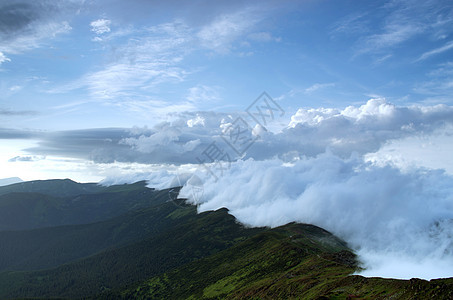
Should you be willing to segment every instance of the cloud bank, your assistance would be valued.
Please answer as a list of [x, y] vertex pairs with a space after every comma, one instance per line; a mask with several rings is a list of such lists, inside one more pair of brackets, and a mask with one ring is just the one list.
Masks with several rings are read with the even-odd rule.
[[[199, 204], [199, 211], [204, 211], [227, 207], [239, 221], [252, 226], [278, 226], [293, 221], [313, 224], [323, 227], [344, 239], [355, 249], [367, 270], [363, 275], [405, 278], [419, 277], [426, 278], [452, 276], [453, 258], [453, 178], [442, 171], [421, 169], [406, 174], [396, 168], [388, 166], [381, 167], [365, 162], [360, 157], [344, 159], [328, 152], [311, 158], [302, 159], [290, 164], [277, 159], [257, 161], [251, 159], [233, 163], [218, 180], [204, 174], [203, 197], [194, 199], [191, 184], [185, 185], [180, 196], [189, 198], [192, 203]], [[398, 263], [398, 258], [404, 258], [405, 267]], [[202, 172], [196, 176], [203, 176]]]
[[[452, 174], [453, 163], [447, 154], [453, 148], [453, 107], [444, 105], [399, 107], [380, 99], [373, 99], [360, 106], [350, 106], [343, 109], [329, 108], [305, 108], [297, 110], [294, 114], [286, 119], [286, 125], [270, 128], [266, 131], [245, 113], [197, 112], [175, 113], [166, 120], [152, 127], [118, 128], [108, 128], [50, 132], [18, 130], [0, 127], [0, 139], [30, 139], [36, 141], [36, 146], [25, 150], [31, 155], [68, 157], [90, 161], [97, 164], [120, 163], [127, 163], [175, 165], [198, 164], [204, 152], [214, 142], [233, 161], [241, 159], [267, 160], [277, 158], [289, 163], [302, 159], [315, 157], [327, 150], [344, 160], [354, 155], [365, 158], [376, 163], [395, 164], [402, 168], [414, 163], [410, 156], [418, 156], [416, 166], [444, 168]], [[243, 120], [249, 127], [245, 136], [255, 142], [243, 153], [238, 154], [232, 146], [232, 141], [227, 131], [238, 120]], [[423, 161], [431, 161], [435, 162], [424, 166]], [[425, 149], [420, 152], [413, 149]]]
[[399, 107], [387, 102], [383, 99], [373, 99], [360, 106], [350, 106], [343, 109], [324, 108], [312, 109], [300, 109], [291, 116], [287, 126], [273, 132], [264, 130], [244, 113], [192, 112], [175, 114], [171, 120], [159, 124], [151, 128], [113, 129], [93, 129], [42, 134], [39, 146], [28, 151], [42, 156], [50, 151], [55, 155], [68, 155], [100, 162], [133, 162], [159, 164], [184, 164], [197, 163], [197, 157], [214, 141], [235, 160], [239, 158], [225, 141], [225, 129], [240, 117], [252, 128], [248, 134], [257, 136], [255, 143], [247, 151], [243, 159], [252, 158], [256, 160], [270, 159], [277, 157], [287, 162], [307, 157], [315, 157], [328, 149], [334, 154], [346, 159], [353, 155], [363, 155], [374, 153], [390, 142], [404, 139], [409, 137], [430, 136], [451, 131], [453, 124], [453, 107], [444, 105]]

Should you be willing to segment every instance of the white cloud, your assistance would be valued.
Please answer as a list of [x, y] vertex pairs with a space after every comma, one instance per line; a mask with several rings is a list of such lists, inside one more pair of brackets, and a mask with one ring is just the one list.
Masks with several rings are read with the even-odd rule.
[[408, 40], [417, 34], [422, 32], [424, 30], [416, 24], [390, 24], [385, 28], [385, 32], [368, 37], [366, 41], [367, 47], [361, 51], [372, 51], [390, 47], [397, 45]]
[[26, 34], [17, 35], [11, 40], [6, 43], [0, 44], [0, 52], [15, 54], [18, 54], [32, 49], [41, 47], [44, 44], [50, 39], [54, 38], [59, 35], [69, 33], [72, 29], [72, 28], [67, 21], [57, 22], [52, 22], [46, 23], [40, 23], [36, 25], [30, 33]]
[[153, 163], [165, 163], [169, 162], [178, 164], [197, 163], [197, 158], [202, 153], [209, 144], [218, 139], [221, 132], [221, 127], [223, 123], [230, 122], [232, 117], [227, 114], [209, 112], [187, 113], [179, 113], [177, 118], [170, 122], [163, 122], [141, 134], [125, 138], [120, 141], [121, 144], [128, 145], [135, 151], [148, 154]]
[[9, 89], [11, 92], [16, 92], [22, 89], [22, 86], [16, 85], [11, 86]]
[[340, 33], [351, 34], [360, 33], [364, 33], [368, 31], [367, 26], [367, 19], [368, 13], [354, 13], [349, 15], [348, 15], [343, 18], [339, 21], [334, 24], [331, 33], [333, 35]]
[[415, 84], [414, 91], [418, 93], [432, 96], [431, 101], [438, 103], [449, 103], [452, 101], [451, 96], [453, 89], [453, 62], [447, 62], [437, 66], [437, 67], [427, 74], [427, 80], [423, 82], [419, 82]]
[[453, 151], [453, 128], [449, 126], [445, 129], [439, 129], [428, 135], [424, 134], [418, 134], [401, 139], [389, 141], [376, 152], [367, 154], [363, 157], [374, 164], [382, 166], [387, 165], [393, 165], [406, 172], [409, 172], [415, 168], [444, 169], [448, 174], [453, 175], [453, 160], [446, 159]]
[[93, 20], [90, 24], [91, 28], [92, 29], [90, 30], [99, 35], [110, 32], [111, 30], [110, 31], [111, 20], [105, 19], [99, 19], [94, 21]]
[[212, 87], [200, 84], [190, 88], [189, 89], [189, 93], [186, 99], [193, 103], [203, 103], [217, 101], [220, 99], [219, 93], [217, 87]]
[[0, 32], [0, 52], [7, 54], [19, 54], [32, 49], [44, 46], [52, 39], [61, 34], [68, 33], [72, 29], [69, 22], [79, 7], [83, 4], [79, 1], [0, 1], [0, 17], [2, 25], [2, 29]]
[[442, 1], [416, 1], [397, 0], [388, 2], [372, 10], [375, 16], [384, 16], [381, 18], [375, 18], [367, 13], [360, 13], [348, 16], [339, 23], [336, 24], [335, 28], [332, 32], [334, 36], [341, 34], [353, 34], [357, 36], [357, 42], [355, 46], [355, 56], [367, 53], [382, 54], [386, 57], [392, 49], [417, 37], [424, 38], [429, 41], [437, 39], [441, 36], [447, 36], [452, 30], [453, 19], [449, 10]]
[[5, 53], [0, 52], [0, 65], [5, 62], [10, 62], [11, 60], [7, 57], [3, 54]]
[[121, 99], [121, 97], [131, 96], [135, 94], [141, 89], [145, 88], [150, 88], [154, 85], [164, 82], [179, 82], [184, 80], [185, 74], [184, 70], [176, 67], [171, 67], [166, 63], [155, 63], [149, 62], [139, 64], [119, 63], [113, 64], [100, 71], [87, 75], [83, 82], [87, 87], [94, 99]]
[[[245, 224], [256, 226], [278, 226], [294, 221], [313, 224], [323, 227], [344, 239], [359, 253], [359, 257], [368, 268], [366, 275], [371, 276], [383, 275], [383, 271], [389, 267], [400, 270], [386, 275], [408, 278], [416, 277], [429, 278], [452, 275], [453, 264], [451, 219], [453, 219], [453, 178], [439, 171], [415, 170], [409, 173], [403, 173], [398, 169], [387, 166], [381, 167], [363, 162], [360, 158], [342, 159], [330, 153], [325, 153], [313, 158], [304, 158], [289, 164], [277, 159], [258, 161], [251, 160], [234, 162], [217, 180], [207, 174], [197, 173], [199, 177], [204, 177], [203, 198], [193, 199], [189, 184], [184, 187], [180, 196], [187, 197], [199, 205], [199, 210], [204, 211], [227, 207], [232, 215]], [[415, 267], [421, 262], [430, 268], [403, 268], [403, 265]], [[405, 261], [397, 261], [390, 259], [398, 256], [404, 257]], [[443, 263], [428, 264], [435, 261]]]
[[335, 83], [317, 83], [305, 89], [305, 93], [311, 93], [320, 89], [322, 89], [335, 86]]
[[220, 15], [212, 22], [201, 29], [197, 34], [197, 36], [203, 46], [207, 48], [223, 54], [230, 52], [233, 42], [250, 30], [258, 21], [257, 15], [253, 13], [253, 9], [245, 9], [241, 11], [229, 14]]
[[[30, 149], [31, 154], [43, 155], [51, 148], [53, 154], [67, 155], [90, 159], [96, 162], [136, 162], [157, 164], [162, 163], [184, 164], [197, 163], [197, 159], [212, 142], [216, 142], [235, 161], [239, 156], [234, 150], [234, 145], [228, 144], [229, 135], [224, 132], [227, 127], [237, 121], [245, 121], [249, 129], [244, 131], [242, 138], [253, 138], [253, 143], [243, 154], [245, 159], [265, 160], [277, 157], [289, 163], [305, 157], [315, 157], [328, 149], [333, 154], [343, 158], [348, 158], [355, 155], [360, 156], [378, 152], [382, 147], [392, 142], [414, 137], [428, 136], [442, 132], [445, 136], [453, 134], [453, 107], [445, 105], [399, 107], [380, 99], [373, 99], [361, 106], [350, 106], [343, 109], [332, 108], [300, 109], [288, 118], [286, 127], [267, 127], [268, 131], [260, 130], [246, 113], [194, 112], [195, 107], [188, 102], [174, 103], [168, 107], [166, 101], [148, 99], [143, 101], [139, 100], [120, 101], [113, 104], [137, 114], [146, 112], [147, 116], [155, 122], [160, 114], [160, 121], [166, 121], [140, 133], [134, 133], [127, 130], [111, 131], [93, 130], [80, 133], [67, 132], [42, 137], [42, 146]], [[111, 141], [107, 143], [101, 139], [94, 139], [92, 136], [111, 136]], [[84, 139], [84, 134], [91, 138]], [[193, 112], [181, 112], [189, 110]], [[166, 118], [161, 114], [167, 114]]]
[[[263, 18], [263, 14], [254, 8], [241, 6], [232, 12], [222, 14], [203, 22], [198, 26], [189, 26], [183, 20], [177, 19], [169, 22], [147, 27], [122, 29], [120, 33], [110, 29], [111, 21], [103, 18], [91, 22], [91, 29], [96, 35], [93, 40], [103, 42], [103, 50], [110, 49], [109, 44], [119, 35], [121, 40], [115, 40], [115, 44], [108, 64], [102, 66], [96, 71], [88, 73], [79, 79], [62, 86], [49, 90], [50, 93], [65, 93], [77, 89], [86, 89], [92, 100], [123, 105], [138, 108], [160, 92], [159, 87], [163, 84], [177, 84], [186, 80], [187, 76], [197, 71], [188, 69], [184, 61], [187, 55], [197, 50], [222, 53], [229, 53], [233, 48], [234, 42], [246, 37], [256, 23]], [[219, 97], [219, 88], [215, 86], [210, 86], [199, 84], [189, 89], [187, 95], [179, 95], [181, 102], [176, 104], [180, 107], [186, 107], [191, 110], [195, 107], [201, 109], [200, 105], [207, 101], [216, 101]], [[254, 39], [265, 39], [269, 38], [269, 33], [261, 32], [256, 35]], [[176, 105], [168, 100], [167, 105]]]
[[419, 61], [424, 60], [434, 55], [436, 55], [447, 51], [451, 49], [453, 49], [453, 41], [450, 41], [443, 46], [432, 50], [424, 53], [416, 60]]
[[251, 40], [261, 42], [272, 42], [270, 41], [280, 42], [281, 40], [281, 38], [279, 38], [273, 37], [271, 33], [269, 32], [256, 32], [248, 35], [248, 38]]
[[61, 87], [52, 90], [51, 92], [59, 93], [81, 88], [86, 88], [94, 100], [107, 100], [112, 102], [125, 101], [135, 101], [149, 98], [149, 92], [161, 83], [178, 83], [184, 81], [188, 72], [178, 65], [191, 48], [188, 46], [191, 39], [187, 26], [179, 21], [165, 23], [144, 29], [130, 32], [134, 33], [134, 37], [129, 37], [125, 43], [115, 47], [115, 61], [105, 66], [101, 70], [86, 74], [80, 79]]
[[[444, 105], [399, 107], [387, 102], [383, 99], [373, 99], [361, 106], [350, 106], [343, 109], [326, 108], [310, 109], [300, 109], [292, 115], [287, 127], [273, 131], [268, 128], [268, 132], [255, 130], [248, 133], [260, 136], [246, 152], [244, 157], [262, 160], [278, 157], [288, 162], [307, 157], [313, 157], [325, 152], [327, 148], [334, 154], [344, 158], [354, 155], [360, 156], [376, 152], [390, 142], [412, 137], [430, 135], [441, 130], [447, 134], [453, 134], [451, 127], [453, 123], [453, 107]], [[125, 139], [125, 144], [130, 146], [136, 151], [153, 154], [149, 157], [153, 163], [162, 163], [170, 161], [174, 163], [196, 163], [196, 159], [214, 141], [220, 145], [224, 151], [228, 152], [232, 160], [238, 158], [231, 146], [226, 144], [222, 138], [222, 128], [233, 123], [239, 116], [248, 121], [249, 128], [254, 128], [256, 124], [243, 113], [231, 114], [207, 112], [193, 112], [191, 113], [175, 113], [173, 120], [151, 129], [141, 136], [132, 136]], [[195, 149], [184, 145], [192, 141], [197, 141]], [[159, 106], [149, 107], [149, 111], [155, 110]], [[166, 136], [168, 140], [162, 139]]]
[[191, 119], [189, 119], [186, 123], [188, 127], [201, 126], [205, 126], [205, 118], [200, 116], [198, 113], [195, 118]]

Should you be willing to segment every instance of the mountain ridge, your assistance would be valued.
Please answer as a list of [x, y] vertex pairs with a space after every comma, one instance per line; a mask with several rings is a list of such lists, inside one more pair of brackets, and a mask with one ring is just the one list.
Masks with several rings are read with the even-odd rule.
[[[293, 222], [276, 228], [251, 228], [239, 223], [226, 208], [201, 213], [197, 213], [197, 207], [186, 203], [185, 199], [176, 199], [180, 187], [157, 191], [146, 187], [146, 182], [95, 188], [90, 193], [74, 194], [84, 188], [83, 184], [67, 181], [36, 182], [29, 186], [30, 192], [19, 191], [23, 186], [16, 186], [0, 196], [0, 215], [8, 209], [14, 215], [13, 204], [21, 204], [21, 210], [29, 208], [34, 218], [50, 226], [25, 230], [0, 230], [0, 299], [28, 298], [107, 299], [242, 299], [246, 298], [259, 299], [415, 299], [453, 299], [453, 278], [426, 281], [418, 279], [404, 280], [362, 277], [354, 274], [360, 267], [357, 257], [344, 241], [318, 226]], [[109, 206], [112, 210], [94, 223], [92, 216], [83, 220], [89, 223], [56, 226], [51, 217], [64, 216], [65, 210], [57, 209], [66, 205], [75, 217], [89, 211], [94, 215], [100, 214]], [[62, 197], [38, 193], [57, 188], [69, 186], [71, 195]], [[12, 226], [16, 218], [0, 219], [5, 227]], [[29, 205], [34, 201], [40, 205]]]
[[[93, 188], [89, 183], [87, 189], [84, 183], [75, 185], [72, 181], [53, 181], [35, 181], [30, 185], [13, 185], [5, 187], [8, 193], [0, 194], [0, 230], [24, 230], [56, 226], [84, 224], [105, 220], [112, 217], [118, 216], [128, 211], [147, 207], [151, 205], [151, 200], [161, 202], [168, 201], [170, 196], [168, 190], [157, 191], [146, 186], [146, 182], [142, 181], [127, 185], [99, 186]], [[60, 189], [68, 185], [76, 188], [69, 192], [70, 196], [55, 196], [56, 192], [54, 184], [56, 182]], [[30, 192], [23, 192], [24, 186]], [[39, 186], [43, 182], [43, 187]]]

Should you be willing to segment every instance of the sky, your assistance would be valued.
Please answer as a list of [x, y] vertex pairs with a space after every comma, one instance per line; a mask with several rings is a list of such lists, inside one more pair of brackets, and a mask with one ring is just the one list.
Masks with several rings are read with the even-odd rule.
[[[370, 275], [406, 278], [452, 276], [453, 265], [451, 221], [453, 217], [453, 48], [453, 2], [431, 0], [349, 1], [345, 0], [257, 1], [175, 1], [116, 0], [20, 1], [1, 0], [0, 5], [0, 178], [19, 177], [24, 180], [69, 178], [82, 182], [118, 183], [146, 179], [153, 188], [186, 184], [182, 192], [203, 211], [226, 206], [241, 222], [252, 225], [278, 226], [290, 221], [310, 222], [326, 228], [349, 242], [359, 253]], [[236, 195], [231, 200], [232, 186]]]

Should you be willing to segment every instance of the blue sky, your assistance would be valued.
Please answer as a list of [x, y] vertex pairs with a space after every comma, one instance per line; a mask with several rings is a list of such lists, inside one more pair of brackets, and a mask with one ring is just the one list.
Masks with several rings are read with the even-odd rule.
[[[28, 151], [44, 144], [42, 136], [57, 132], [106, 128], [152, 127], [186, 113], [201, 112], [234, 113], [242, 111], [264, 91], [273, 97], [286, 112], [285, 125], [300, 108], [317, 108], [342, 109], [351, 105], [361, 106], [371, 99], [381, 99], [398, 106], [452, 104], [453, 78], [453, 4], [447, 1], [192, 1], [2, 1], [0, 19], [0, 128], [2, 132], [2, 159], [4, 163], [19, 155], [41, 160], [55, 154], [44, 149]], [[27, 178], [61, 176], [65, 174], [28, 171], [21, 175], [17, 168], [3, 164], [2, 176], [17, 175]], [[62, 151], [57, 151], [59, 159], [80, 159]], [[81, 180], [98, 179], [103, 177], [76, 176]], [[97, 146], [93, 144], [86, 149], [94, 152]], [[111, 139], [100, 132], [97, 138]], [[85, 157], [85, 163], [93, 162]]]

